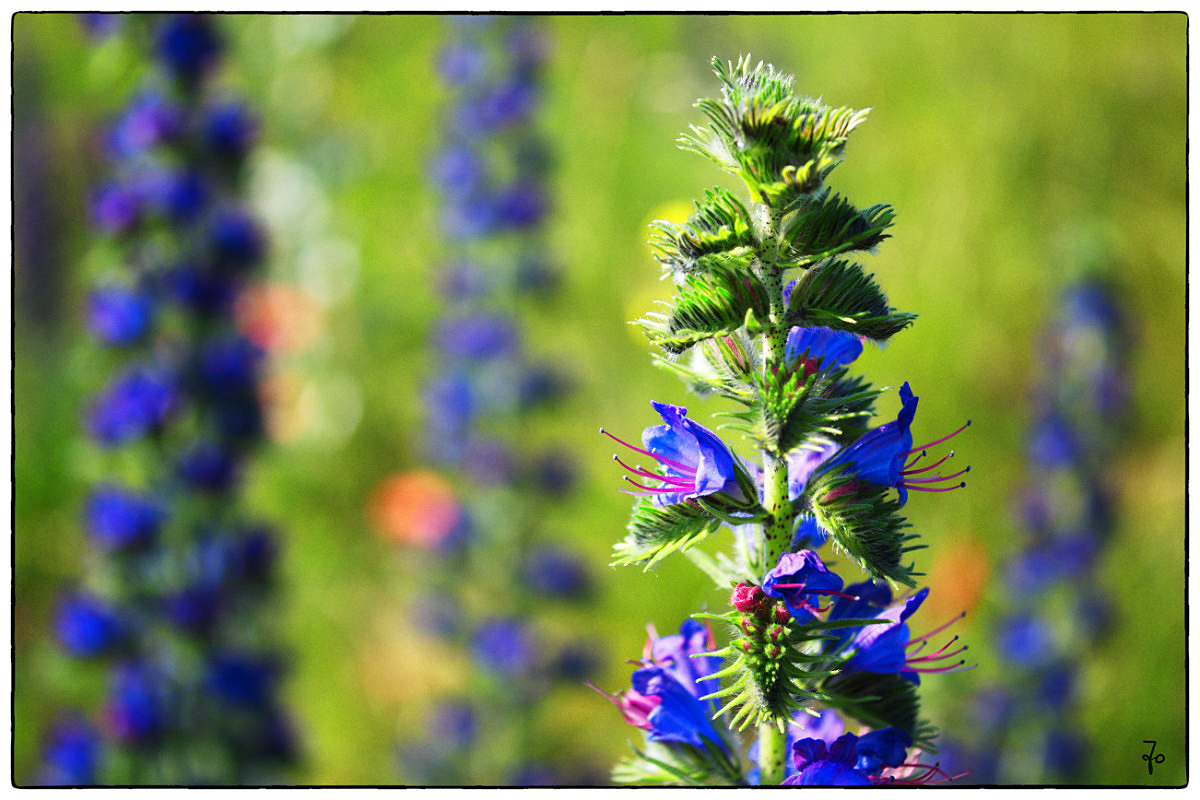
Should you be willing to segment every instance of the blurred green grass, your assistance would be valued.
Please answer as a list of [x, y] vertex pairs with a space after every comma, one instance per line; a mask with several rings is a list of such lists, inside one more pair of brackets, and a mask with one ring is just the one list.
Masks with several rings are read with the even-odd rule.
[[[1154, 738], [1168, 758], [1148, 785], [1181, 783], [1184, 776], [1184, 523], [1186, 18], [1183, 14], [923, 15], [556, 16], [544, 20], [552, 46], [542, 126], [556, 148], [552, 245], [566, 271], [564, 294], [527, 324], [530, 348], [568, 363], [580, 390], [560, 412], [540, 419], [537, 440], [566, 442], [586, 470], [580, 495], [545, 512], [548, 524], [596, 565], [599, 607], [554, 623], [595, 638], [610, 656], [600, 687], [622, 687], [649, 620], [666, 632], [701, 605], [724, 602], [700, 573], [678, 557], [652, 573], [604, 567], [628, 515], [600, 426], [631, 436], [653, 422], [649, 399], [688, 404], [699, 419], [716, 410], [650, 364], [646, 342], [627, 323], [668, 292], [645, 244], [645, 223], [724, 179], [705, 161], [675, 148], [674, 138], [699, 118], [690, 102], [716, 90], [707, 61], [749, 53], [796, 75], [798, 88], [834, 104], [875, 109], [853, 138], [831, 184], [859, 205], [889, 202], [899, 211], [893, 234], [868, 261], [895, 306], [921, 317], [883, 351], [868, 351], [857, 365], [878, 385], [910, 383], [923, 400], [919, 435], [937, 436], [971, 417], [975, 422], [960, 448], [973, 467], [970, 489], [905, 508], [930, 547], [917, 555], [927, 571], [952, 547], [978, 546], [992, 564], [1018, 549], [1021, 533], [1008, 507], [1021, 480], [1037, 332], [1062, 287], [1090, 267], [1116, 284], [1137, 328], [1132, 354], [1134, 416], [1126, 447], [1112, 464], [1121, 496], [1119, 529], [1105, 558], [1104, 586], [1118, 597], [1119, 624], [1086, 669], [1084, 722], [1096, 737], [1091, 782], [1146, 784], [1141, 741]], [[397, 663], [436, 672], [438, 653], [411, 652], [401, 632], [407, 556], [374, 537], [363, 514], [366, 498], [382, 476], [419, 464], [420, 382], [430, 366], [422, 341], [438, 307], [428, 279], [438, 256], [432, 201], [422, 178], [442, 97], [431, 68], [444, 28], [436, 16], [370, 16], [350, 20], [249, 16], [230, 18], [235, 65], [228, 78], [265, 113], [265, 149], [308, 165], [323, 187], [326, 226], [357, 246], [359, 269], [352, 295], [326, 309], [323, 340], [294, 367], [318, 379], [335, 372], [357, 387], [362, 415], [350, 437], [306, 437], [267, 451], [250, 477], [250, 500], [287, 535], [283, 632], [291, 648], [293, 673], [287, 690], [310, 755], [301, 782], [351, 784], [393, 781], [392, 744], [416, 702]], [[44, 639], [54, 589], [80, 570], [78, 410], [95, 380], [73, 355], [80, 332], [82, 197], [93, 169], [85, 133], [121, 97], [130, 77], [119, 56], [90, 51], [69, 15], [18, 15], [14, 20], [14, 124], [40, 126], [60, 234], [50, 271], [33, 273], [17, 251], [15, 326], [14, 775], [29, 774], [41, 729], [63, 699], [86, 700], [99, 686], [85, 668], [65, 662]], [[623, 754], [630, 733], [610, 706], [581, 688], [558, 695], [547, 742], [601, 768]], [[973, 725], [961, 706], [972, 685], [1004, 677], [988, 641], [1002, 598], [987, 587], [962, 630], [981, 668], [922, 686], [928, 714], [948, 732]], [[275, 268], [282, 279], [296, 274], [286, 259]]]

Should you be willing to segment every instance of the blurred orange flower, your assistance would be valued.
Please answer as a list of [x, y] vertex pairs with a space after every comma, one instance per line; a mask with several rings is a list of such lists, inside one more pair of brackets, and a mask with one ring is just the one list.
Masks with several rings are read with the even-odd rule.
[[305, 292], [288, 284], [265, 282], [248, 287], [240, 294], [236, 304], [235, 315], [239, 329], [258, 346], [267, 351], [289, 353], [301, 352], [312, 346], [320, 337], [324, 323], [322, 313], [316, 302]]
[[368, 512], [373, 525], [385, 537], [400, 543], [429, 548], [437, 546], [454, 530], [461, 517], [460, 505], [449, 482], [440, 474], [426, 470], [414, 470], [388, 477], [375, 488], [369, 501]]
[[939, 545], [938, 555], [929, 572], [927, 585], [934, 587], [923, 610], [930, 614], [930, 618], [947, 618], [962, 612], [971, 612], [979, 600], [990, 571], [989, 557], [986, 550], [974, 538], [965, 538]]

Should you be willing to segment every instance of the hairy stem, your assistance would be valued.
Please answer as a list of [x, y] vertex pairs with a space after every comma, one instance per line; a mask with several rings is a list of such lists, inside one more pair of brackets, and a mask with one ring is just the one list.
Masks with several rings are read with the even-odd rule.
[[785, 733], [773, 723], [765, 723], [759, 726], [759, 752], [760, 786], [776, 786], [782, 783], [786, 775], [785, 762], [787, 756], [786, 747], [787, 738]]

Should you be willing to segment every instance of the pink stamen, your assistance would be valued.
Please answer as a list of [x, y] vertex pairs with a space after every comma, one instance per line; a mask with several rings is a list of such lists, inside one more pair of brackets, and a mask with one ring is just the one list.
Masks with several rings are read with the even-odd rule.
[[966, 487], [965, 481], [954, 486], [937, 488], [918, 486], [911, 486], [904, 484], [905, 488], [918, 491], [941, 492], [957, 490]]
[[969, 667], [964, 667], [964, 669], [958, 669], [958, 667], [962, 667], [966, 664], [965, 660], [961, 660], [952, 665], [941, 667], [933, 667], [905, 668], [904, 672], [929, 673], [943, 673], [967, 671], [976, 667], [978, 665], [973, 665]]
[[648, 493], [657, 495], [660, 494], [673, 494], [678, 493], [678, 489], [674, 487], [651, 488], [632, 480], [632, 479], [627, 476], [622, 476], [624, 480]]
[[626, 447], [637, 452], [644, 454], [660, 462], [671, 466], [675, 466], [685, 472], [695, 472], [694, 468], [688, 466], [640, 448], [638, 448], [622, 440], [601, 428], [600, 432], [616, 441]]
[[[860, 597], [847, 594], [839, 591], [823, 589], [808, 590], [810, 591], [807, 593], [814, 594], [831, 595], [841, 597], [852, 600], [857, 601], [861, 599]], [[774, 584], [774, 588], [782, 588], [787, 589], [794, 588], [803, 590], [806, 584]]]
[[914, 484], [930, 483], [942, 481], [951, 480], [967, 473], [971, 470], [969, 466], [962, 470], [951, 475], [943, 476], [940, 475], [911, 480], [903, 480], [902, 484], [906, 486], [910, 486]]
[[[922, 450], [921, 452], [905, 465], [902, 471], [906, 471], [917, 463], [922, 458], [926, 455], [926, 451]], [[907, 451], [906, 455], [913, 451]]]
[[901, 474], [917, 474], [929, 471], [939, 466], [947, 460], [956, 454], [953, 450], [946, 456], [935, 463], [924, 467], [920, 469], [909, 469], [926, 453], [922, 450], [922, 454], [908, 464], [902, 469]]
[[680, 477], [653, 473], [639, 467], [631, 467], [614, 454], [613, 459], [630, 472], [641, 477], [673, 483], [682, 487], [690, 488], [694, 488], [694, 479], [692, 480]]
[[964, 611], [950, 620], [946, 623], [936, 628], [921, 636], [910, 639], [908, 645], [910, 646], [916, 643], [927, 639], [944, 630], [959, 620], [965, 617], [966, 612]]
[[952, 433], [939, 439], [914, 448], [900, 455], [905, 455], [929, 448], [948, 440], [957, 435], [970, 426], [971, 422], [969, 419], [964, 425]]

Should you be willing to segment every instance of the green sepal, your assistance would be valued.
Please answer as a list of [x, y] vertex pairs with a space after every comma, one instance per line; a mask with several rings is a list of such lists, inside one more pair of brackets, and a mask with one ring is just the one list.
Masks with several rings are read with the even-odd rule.
[[912, 564], [904, 565], [900, 557], [911, 548], [905, 546], [916, 535], [904, 533], [911, 526], [899, 514], [900, 505], [887, 487], [858, 480], [843, 466], [832, 470], [818, 471], [810, 478], [801, 495], [800, 503], [815, 516], [819, 524], [830, 532], [834, 549], [850, 558], [873, 578], [885, 579], [894, 585], [915, 586], [913, 578], [917, 574]]
[[761, 327], [755, 318], [766, 319], [769, 315], [769, 304], [767, 292], [757, 277], [744, 265], [723, 263], [704, 273], [686, 274], [679, 283], [674, 301], [665, 305], [665, 311], [649, 313], [638, 322], [652, 342], [670, 354], [678, 355], [699, 342], [719, 336], [729, 335], [743, 326], [751, 332]]
[[657, 505], [649, 498], [640, 496], [634, 506], [626, 538], [615, 546], [613, 566], [643, 564], [648, 569], [671, 552], [686, 550], [701, 541], [720, 527], [722, 522], [697, 503], [690, 501], [664, 506]]
[[873, 340], [883, 342], [912, 323], [916, 315], [896, 311], [888, 305], [887, 299], [871, 275], [867, 275], [859, 264], [842, 260], [832, 260], [810, 267], [799, 276], [791, 292], [785, 319], [789, 326], [826, 326], [832, 329], [847, 331]]
[[756, 243], [750, 215], [743, 203], [725, 188], [715, 187], [705, 191], [704, 199], [694, 202], [694, 210], [685, 223], [677, 224], [662, 220], [652, 221], [650, 243], [659, 261], [672, 271], [690, 274], [706, 272], [724, 266], [749, 264]]
[[822, 681], [822, 690], [829, 698], [828, 705], [872, 728], [897, 727], [913, 737], [914, 744], [926, 750], [932, 749], [937, 732], [930, 724], [920, 719], [918, 687], [898, 674], [886, 674], [863, 672], [843, 672]]

